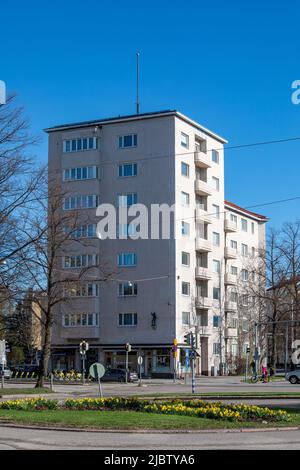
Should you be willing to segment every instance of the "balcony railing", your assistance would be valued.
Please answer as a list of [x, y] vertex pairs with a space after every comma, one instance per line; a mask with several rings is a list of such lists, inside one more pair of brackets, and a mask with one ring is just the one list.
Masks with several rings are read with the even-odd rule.
[[237, 252], [233, 249], [229, 247], [225, 247], [224, 251], [224, 255], [226, 259], [236, 259], [237, 257]]
[[195, 217], [196, 217], [196, 221], [202, 221], [210, 224], [211, 222], [212, 224], [212, 219], [211, 215], [200, 206], [196, 206]]
[[237, 311], [237, 303], [232, 301], [226, 301], [225, 304], [225, 311], [229, 312], [233, 312]]
[[199, 325], [198, 327], [198, 331], [200, 336], [209, 336], [211, 333], [209, 329], [208, 325], [202, 326], [204, 325]]
[[196, 179], [195, 182], [195, 192], [200, 195], [204, 196], [208, 196], [212, 194], [212, 191], [210, 187], [207, 182], [203, 181], [199, 179]]
[[212, 245], [210, 241], [202, 238], [197, 238], [196, 241], [196, 251], [204, 252], [208, 252], [212, 251]]
[[229, 273], [225, 273], [225, 275], [224, 279], [225, 285], [236, 285], [237, 283], [237, 277]]
[[200, 267], [196, 267], [195, 270], [195, 275], [196, 279], [207, 280], [211, 279], [212, 275], [210, 270], [208, 268]]
[[208, 309], [211, 308], [212, 304], [212, 300], [210, 298], [206, 297], [197, 296], [195, 301], [196, 305], [196, 308], [204, 309]]
[[237, 231], [237, 227], [235, 223], [229, 219], [225, 219], [224, 222], [224, 231], [227, 232], [235, 232]]
[[209, 159], [208, 154], [205, 153], [200, 151], [195, 151], [194, 154], [194, 161], [196, 166], [204, 168], [210, 168], [211, 166], [210, 160]]
[[227, 327], [225, 330], [225, 337], [228, 338], [234, 338], [238, 336], [237, 332], [237, 328]]

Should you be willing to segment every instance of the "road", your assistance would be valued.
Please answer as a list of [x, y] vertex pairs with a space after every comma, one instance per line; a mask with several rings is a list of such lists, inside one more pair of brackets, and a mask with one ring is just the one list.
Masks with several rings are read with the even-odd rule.
[[225, 432], [219, 431], [195, 433], [137, 433], [119, 432], [115, 433], [107, 432], [83, 432], [44, 430], [33, 430], [27, 431], [23, 429], [0, 426], [0, 450], [75, 450], [133, 450], [172, 450], [177, 451], [181, 450], [239, 449], [300, 450], [300, 431], [232, 432]]

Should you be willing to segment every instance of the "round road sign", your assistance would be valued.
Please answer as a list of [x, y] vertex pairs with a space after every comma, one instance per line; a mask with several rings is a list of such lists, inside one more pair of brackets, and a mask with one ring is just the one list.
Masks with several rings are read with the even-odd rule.
[[138, 356], [138, 357], [137, 361], [139, 365], [142, 365], [143, 363], [143, 357], [142, 356]]
[[105, 372], [105, 367], [100, 363], [95, 363], [90, 366], [89, 371], [90, 376], [96, 379], [100, 379], [104, 376]]

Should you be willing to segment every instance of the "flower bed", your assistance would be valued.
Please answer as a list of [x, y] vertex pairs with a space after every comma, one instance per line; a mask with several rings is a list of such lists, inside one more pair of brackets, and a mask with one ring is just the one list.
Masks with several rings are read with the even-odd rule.
[[55, 400], [40, 398], [13, 400], [0, 402], [0, 409], [9, 409], [29, 411], [54, 410], [60, 409], [67, 410], [118, 410], [166, 414], [189, 416], [220, 420], [248, 422], [255, 421], [263, 421], [272, 422], [289, 420], [289, 416], [286, 411], [280, 410], [273, 410], [266, 407], [262, 407], [242, 404], [237, 405], [231, 404], [223, 404], [219, 402], [209, 402], [198, 400], [183, 401], [179, 400], [166, 401], [166, 400], [153, 401], [134, 398], [92, 398], [68, 399], [61, 403]]

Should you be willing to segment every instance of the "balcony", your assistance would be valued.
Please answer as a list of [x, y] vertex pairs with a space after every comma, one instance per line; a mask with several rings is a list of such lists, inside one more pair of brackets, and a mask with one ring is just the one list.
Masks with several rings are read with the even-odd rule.
[[212, 300], [211, 299], [207, 297], [203, 297], [197, 296], [195, 300], [196, 306], [196, 308], [204, 309], [208, 309], [211, 308], [212, 304]]
[[203, 209], [199, 207], [196, 207], [195, 215], [196, 221], [201, 221], [207, 223], [212, 223], [212, 219], [210, 214], [206, 211]]
[[235, 232], [237, 231], [237, 227], [235, 223], [228, 219], [225, 219], [224, 222], [224, 231], [227, 232]]
[[195, 192], [199, 195], [203, 196], [207, 196], [212, 195], [212, 191], [207, 182], [203, 181], [199, 179], [196, 179], [195, 182]]
[[63, 327], [61, 330], [61, 337], [67, 340], [80, 340], [84, 338], [86, 340], [99, 339], [100, 333], [99, 327], [84, 327], [81, 326], [77, 327]]
[[199, 325], [198, 328], [198, 332], [201, 338], [202, 337], [207, 337], [211, 335], [211, 333], [208, 326], [207, 325], [203, 326], [205, 325]]
[[195, 275], [196, 279], [203, 280], [207, 280], [211, 279], [212, 275], [211, 276], [211, 272], [208, 268], [200, 267], [196, 267], [195, 270]]
[[199, 151], [195, 151], [194, 154], [194, 161], [196, 166], [204, 168], [210, 168], [211, 166], [211, 164], [207, 154], [203, 152]]
[[225, 247], [224, 252], [225, 259], [237, 259], [237, 253], [234, 249], [227, 247]]
[[210, 241], [202, 238], [197, 238], [196, 241], [196, 251], [205, 252], [211, 252], [212, 250], [212, 245]]
[[237, 303], [232, 301], [226, 301], [225, 304], [225, 311], [228, 312], [236, 312], [237, 310]]
[[237, 284], [237, 277], [231, 274], [227, 273], [225, 273], [224, 281], [225, 285], [233, 286]]
[[225, 330], [225, 338], [236, 338], [238, 336], [237, 332], [237, 328], [227, 327]]

